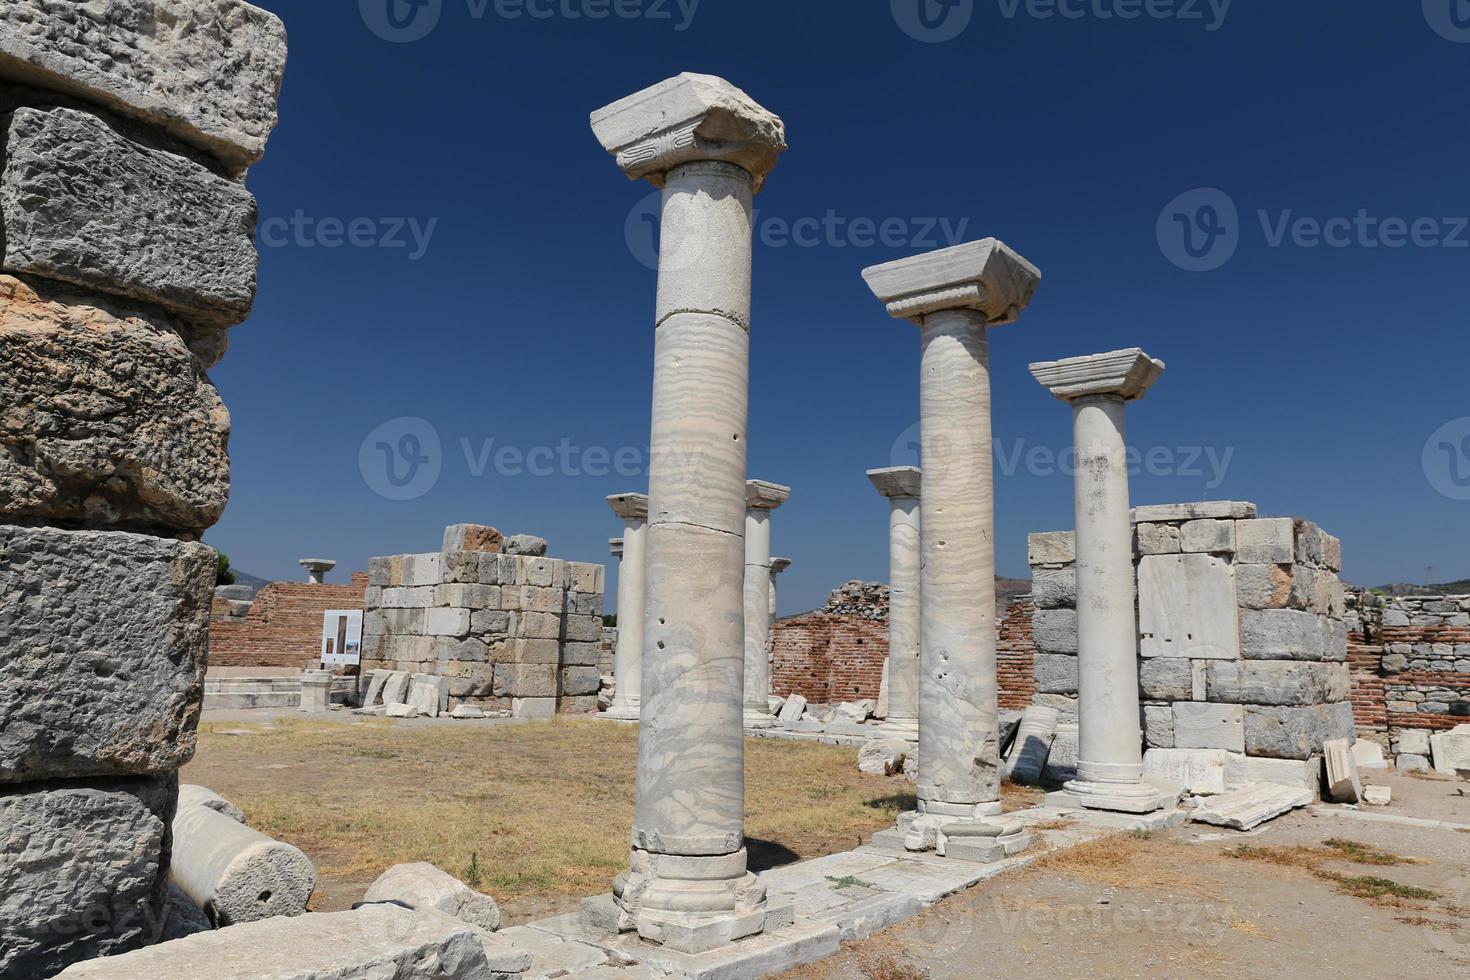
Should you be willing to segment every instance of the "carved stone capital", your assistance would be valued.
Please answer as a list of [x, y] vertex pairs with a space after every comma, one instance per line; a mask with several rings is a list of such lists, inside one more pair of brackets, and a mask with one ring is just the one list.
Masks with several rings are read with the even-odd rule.
[[791, 488], [772, 483], [756, 480], [746, 482], [746, 498], [747, 508], [753, 510], [775, 510], [790, 498]]
[[650, 500], [646, 494], [636, 493], [613, 494], [607, 498], [607, 502], [616, 515], [625, 521], [647, 520]]
[[905, 466], [871, 470], [866, 474], [875, 487], [883, 496], [891, 498], [902, 497], [911, 497], [916, 498], [920, 496], [922, 483], [922, 472], [920, 468]]
[[1114, 396], [1126, 401], [1141, 399], [1166, 368], [1164, 362], [1149, 356], [1137, 347], [1049, 362], [1032, 363], [1029, 368], [1034, 377], [1058, 399], [1069, 402], [1089, 396]]
[[893, 317], [921, 323], [926, 315], [948, 310], [965, 309], [980, 311], [990, 326], [1014, 322], [1029, 303], [1041, 278], [1040, 270], [996, 238], [989, 238], [886, 263], [863, 270], [863, 278]]
[[783, 122], [728, 81], [711, 75], [684, 73], [625, 98], [592, 113], [591, 122], [595, 135], [631, 180], [646, 179], [661, 188], [666, 174], [678, 165], [698, 161], [717, 161], [736, 165], [750, 174], [757, 192], [787, 146]]

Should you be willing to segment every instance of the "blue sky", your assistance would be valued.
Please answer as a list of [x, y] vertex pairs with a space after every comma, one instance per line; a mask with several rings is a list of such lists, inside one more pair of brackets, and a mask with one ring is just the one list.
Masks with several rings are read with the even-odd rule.
[[[1368, 584], [1470, 576], [1470, 405], [1466, 397], [1470, 46], [1470, 4], [1462, 0], [1150, 0], [892, 0], [439, 0], [419, 10], [400, 0], [398, 44], [383, 0], [258, 0], [284, 18], [292, 41], [278, 131], [248, 183], [262, 206], [260, 299], [213, 376], [234, 416], [232, 503], [207, 540], [255, 575], [297, 579], [302, 556], [337, 558], [339, 580], [373, 555], [435, 550], [444, 524], [475, 521], [549, 537], [555, 556], [603, 562], [619, 526], [603, 498], [642, 487], [650, 411], [654, 284], [649, 186], [626, 181], [589, 132], [589, 111], [684, 69], [725, 76], [786, 120], [790, 148], [757, 201], [750, 475], [795, 488], [774, 522], [775, 551], [795, 561], [781, 582], [783, 614], [815, 606], [842, 580], [886, 578], [886, 508], [863, 471], [908, 460], [917, 422], [918, 331], [886, 316], [859, 277], [863, 267], [962, 240], [998, 236], [1038, 265], [1046, 277], [1021, 322], [992, 333], [999, 571], [1023, 577], [1027, 532], [1072, 526], [1068, 412], [1029, 377], [1028, 362], [1139, 345], [1170, 365], [1148, 398], [1129, 409], [1130, 441], [1144, 456], [1132, 485], [1134, 503], [1223, 498], [1255, 500], [1265, 513], [1307, 516], [1344, 538], [1348, 580]], [[416, 433], [425, 459], [414, 499], [398, 501], [375, 445]]]

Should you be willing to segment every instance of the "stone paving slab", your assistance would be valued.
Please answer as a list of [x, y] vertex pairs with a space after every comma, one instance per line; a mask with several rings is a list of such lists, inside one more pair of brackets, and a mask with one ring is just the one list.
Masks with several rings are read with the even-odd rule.
[[523, 926], [500, 930], [494, 935], [533, 955], [531, 965], [524, 975], [525, 980], [547, 980], [577, 971], [609, 964], [609, 957], [603, 949], [586, 943], [565, 938], [540, 929]]
[[898, 859], [895, 855], [859, 850], [825, 856], [791, 865], [762, 872], [760, 876], [771, 892], [794, 893], [811, 885], [824, 883], [830, 878], [840, 878], [848, 876], [860, 876], [864, 872], [893, 863]]
[[611, 942], [611, 948], [635, 958], [655, 975], [700, 980], [757, 980], [836, 954], [840, 948], [839, 929], [831, 923], [799, 920], [794, 925], [737, 942], [709, 952], [693, 955], [679, 953], [646, 943], [633, 936], [623, 936]]

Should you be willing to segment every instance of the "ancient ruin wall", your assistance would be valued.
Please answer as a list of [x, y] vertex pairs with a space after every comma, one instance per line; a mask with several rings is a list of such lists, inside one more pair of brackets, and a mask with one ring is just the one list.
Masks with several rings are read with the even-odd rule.
[[772, 691], [783, 698], [798, 693], [812, 703], [821, 704], [868, 699], [878, 701], [887, 651], [887, 624], [873, 620], [838, 616], [819, 611], [777, 622], [772, 635]]
[[209, 666], [214, 667], [254, 667], [295, 668], [318, 665], [324, 613], [329, 610], [362, 610], [368, 583], [367, 572], [353, 573], [351, 584], [271, 583], [260, 590], [246, 615], [237, 619], [213, 619], [210, 628]]
[[72, 963], [156, 943], [162, 928], [179, 768], [191, 759], [202, 696], [216, 556], [198, 540], [220, 517], [229, 493], [228, 414], [206, 371], [225, 355], [227, 330], [247, 317], [254, 298], [256, 204], [241, 177], [262, 152], [275, 120], [286, 55], [286, 29], [275, 15], [237, 0], [7, 0], [0, 21], [0, 382], [0, 702], [0, 826], [17, 847], [0, 849], [0, 977], [51, 977]]

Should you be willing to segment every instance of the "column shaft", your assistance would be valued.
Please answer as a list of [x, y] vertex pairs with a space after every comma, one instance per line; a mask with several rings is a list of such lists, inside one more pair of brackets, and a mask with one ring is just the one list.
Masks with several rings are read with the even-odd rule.
[[744, 645], [744, 701], [746, 722], [770, 723], [769, 698], [771, 691], [770, 661], [769, 657], [771, 626], [771, 511], [763, 508], [752, 508], [747, 511], [745, 520]]
[[1073, 404], [1074, 437], [1077, 459], [1075, 488], [1080, 737], [1078, 779], [1085, 782], [1137, 782], [1143, 773], [1139, 710], [1139, 688], [1136, 653], [1137, 638], [1125, 426], [1125, 403], [1120, 396], [1102, 395], [1077, 399]]
[[622, 556], [620, 560], [617, 603], [618, 637], [614, 663], [615, 699], [608, 713], [630, 719], [638, 719], [641, 703], [644, 626], [643, 622], [646, 587], [646, 520], [630, 520], [625, 522]]
[[920, 738], [918, 793], [921, 803], [977, 805], [976, 814], [998, 813], [1000, 782], [996, 674], [991, 407], [987, 320], [975, 310], [955, 309], [929, 314], [922, 323], [921, 400], [922, 521]]
[[921, 669], [921, 539], [920, 500], [912, 497], [895, 497], [891, 499], [890, 522], [890, 577], [888, 679], [889, 713], [884, 730], [907, 739], [917, 741], [919, 730], [919, 696]]
[[[729, 164], [697, 161], [669, 172], [663, 194], [663, 228], [683, 231], [662, 238], [656, 335], [642, 695], [644, 724], [640, 726], [638, 788], [633, 836], [636, 847], [666, 855], [731, 855], [742, 849], [744, 793], [743, 739], [744, 531], [749, 338], [744, 322], [748, 315], [752, 193], [751, 175]], [[717, 310], [690, 300], [714, 288], [738, 308]]]

